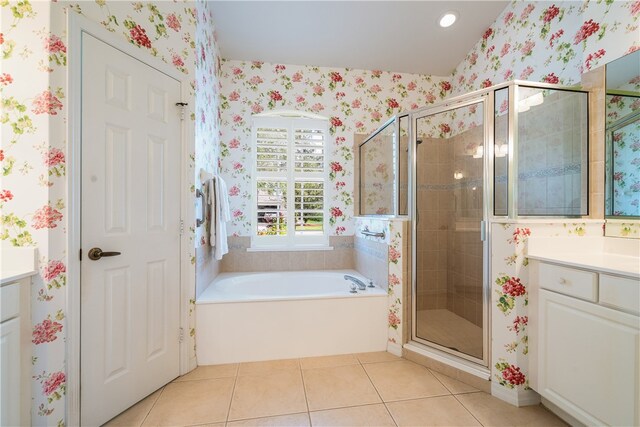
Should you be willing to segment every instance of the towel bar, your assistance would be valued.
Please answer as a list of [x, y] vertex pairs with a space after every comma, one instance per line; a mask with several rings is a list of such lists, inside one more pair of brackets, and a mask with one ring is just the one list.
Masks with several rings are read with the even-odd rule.
[[361, 230], [361, 234], [365, 236], [377, 237], [380, 238], [384, 239], [385, 237], [385, 232], [384, 230], [380, 232], [373, 232], [368, 229], [368, 226], [366, 226]]
[[201, 203], [202, 209], [202, 218], [197, 218], [196, 221], [196, 226], [198, 227], [202, 226], [205, 222], [206, 214], [206, 206], [205, 193], [199, 189], [196, 189], [196, 197], [200, 198], [202, 199]]

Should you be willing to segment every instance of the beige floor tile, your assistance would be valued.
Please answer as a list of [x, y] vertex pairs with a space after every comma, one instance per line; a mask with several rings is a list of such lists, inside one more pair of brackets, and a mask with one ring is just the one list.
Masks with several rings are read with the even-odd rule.
[[426, 368], [409, 361], [398, 361], [396, 362], [387, 362], [367, 364], [363, 365], [376, 388], [385, 402], [397, 400], [412, 399], [451, 394]]
[[241, 363], [238, 370], [238, 376], [268, 374], [277, 371], [289, 369], [300, 369], [300, 364], [298, 359], [285, 359], [283, 360], [264, 361], [256, 362], [249, 362]]
[[396, 425], [383, 404], [376, 404], [374, 405], [358, 406], [352, 407], [319, 411], [310, 413], [311, 421], [313, 426], [342, 426], [346, 427], [357, 426], [394, 426]]
[[195, 369], [187, 374], [176, 379], [174, 382], [219, 378], [235, 377], [238, 369], [238, 364], [225, 364], [223, 365], [207, 365], [199, 366]]
[[235, 378], [223, 378], [195, 381], [187, 381], [172, 383], [166, 386], [145, 421], [143, 425], [158, 426], [164, 425], [179, 426], [212, 423], [226, 421], [227, 414], [234, 384]]
[[430, 371], [451, 393], [456, 394], [475, 392], [478, 392], [479, 390], [467, 384], [445, 375], [435, 371], [431, 370]]
[[399, 426], [478, 426], [480, 425], [474, 417], [458, 402], [454, 396], [442, 396], [413, 400], [401, 401], [386, 403], [393, 417]]
[[243, 420], [231, 422], [227, 423], [227, 427], [245, 426], [268, 427], [306, 427], [310, 426], [309, 417], [308, 413], [303, 413], [278, 416], [262, 418]]
[[363, 353], [355, 354], [361, 363], [375, 363], [382, 362], [397, 361], [401, 360], [401, 358], [392, 354], [388, 352], [372, 352], [368, 353]]
[[519, 408], [511, 405], [486, 393], [482, 392], [458, 395], [455, 397], [485, 426], [562, 426], [566, 425], [562, 420], [540, 405], [521, 407]]
[[309, 410], [319, 410], [376, 403], [380, 403], [380, 399], [376, 391], [361, 365], [350, 365], [337, 367], [303, 370], [304, 382]]
[[229, 420], [237, 420], [303, 412], [307, 411], [301, 372], [296, 369], [281, 369], [268, 374], [244, 376], [238, 376], [229, 414]]
[[314, 357], [304, 358], [300, 359], [301, 367], [303, 369], [308, 369], [340, 366], [358, 364], [358, 360], [354, 355], [350, 354], [343, 355], [327, 356], [318, 357]]
[[108, 422], [104, 426], [112, 427], [121, 426], [141, 426], [144, 420], [162, 392], [162, 388], [145, 398]]

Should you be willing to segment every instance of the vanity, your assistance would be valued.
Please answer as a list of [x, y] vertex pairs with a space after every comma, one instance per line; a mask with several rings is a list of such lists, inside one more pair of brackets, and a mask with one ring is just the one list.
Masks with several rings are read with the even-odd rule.
[[640, 98], [640, 50], [594, 70], [592, 87], [597, 93], [592, 124], [592, 166], [601, 167], [604, 173], [592, 173], [592, 216], [606, 219], [604, 235], [591, 237], [531, 237], [528, 241], [525, 255], [529, 261], [529, 319], [529, 386], [541, 395], [543, 404], [571, 424], [625, 426], [640, 425], [640, 171], [640, 151], [636, 149], [640, 136], [640, 110], [634, 107]]
[[530, 386], [545, 399], [582, 423], [589, 425], [640, 425], [640, 240], [602, 237], [567, 238], [531, 238], [528, 242], [528, 257], [530, 261], [529, 301], [530, 305]]
[[13, 425], [30, 425], [31, 387], [31, 327], [30, 304], [31, 277], [36, 274], [36, 251], [32, 248], [14, 248], [2, 247], [0, 255], [2, 262], [0, 281], [0, 375], [2, 379], [0, 391], [0, 425], [6, 426]]

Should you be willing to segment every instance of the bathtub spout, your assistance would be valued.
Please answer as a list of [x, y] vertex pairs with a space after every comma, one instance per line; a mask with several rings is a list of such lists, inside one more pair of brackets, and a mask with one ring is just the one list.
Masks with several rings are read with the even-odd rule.
[[363, 282], [359, 279], [353, 276], [349, 275], [344, 275], [344, 279], [346, 280], [350, 280], [351, 281], [358, 286], [359, 290], [366, 290], [366, 286], [364, 282]]

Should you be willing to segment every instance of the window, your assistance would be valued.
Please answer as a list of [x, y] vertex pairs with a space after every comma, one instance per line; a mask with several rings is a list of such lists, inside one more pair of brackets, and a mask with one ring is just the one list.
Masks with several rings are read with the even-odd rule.
[[283, 249], [327, 246], [328, 215], [326, 211], [325, 200], [327, 161], [326, 156], [327, 120], [296, 117], [281, 117], [259, 116], [254, 118], [252, 132], [254, 160], [253, 187], [252, 248]]

